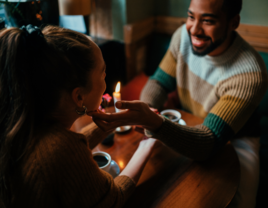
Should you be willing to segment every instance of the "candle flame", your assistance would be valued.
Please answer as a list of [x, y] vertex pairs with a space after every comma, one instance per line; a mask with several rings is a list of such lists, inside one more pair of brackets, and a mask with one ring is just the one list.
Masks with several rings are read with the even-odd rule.
[[116, 86], [115, 92], [120, 92], [120, 82], [118, 82]]

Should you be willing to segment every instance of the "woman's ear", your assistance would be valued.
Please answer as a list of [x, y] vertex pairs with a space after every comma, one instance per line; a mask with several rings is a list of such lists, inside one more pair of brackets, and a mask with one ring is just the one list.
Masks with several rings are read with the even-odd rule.
[[83, 95], [82, 94], [82, 89], [79, 87], [78, 87], [74, 89], [73, 90], [71, 94], [72, 99], [74, 102], [78, 107], [82, 107], [84, 99]]

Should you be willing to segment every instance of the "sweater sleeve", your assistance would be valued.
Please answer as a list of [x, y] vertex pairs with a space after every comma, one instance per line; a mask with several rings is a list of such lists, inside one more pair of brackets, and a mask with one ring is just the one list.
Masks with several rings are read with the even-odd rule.
[[195, 160], [204, 160], [206, 159], [215, 153], [240, 130], [256, 109], [264, 95], [267, 88], [267, 75], [265, 71], [262, 71], [242, 74], [223, 81], [218, 86], [217, 93], [220, 98], [211, 110], [205, 119], [203, 124], [195, 127], [182, 126], [174, 123], [164, 118], [164, 122], [157, 132], [150, 132], [145, 130], [146, 136], [157, 138], [178, 152]]
[[166, 91], [157, 80], [155, 80], [149, 79], [142, 91], [140, 96], [140, 100], [152, 106], [157, 109], [160, 109], [164, 104], [167, 99], [167, 97], [168, 93]]
[[54, 145], [46, 148], [46, 154], [48, 158], [48, 163], [45, 174], [49, 177], [47, 181], [52, 181], [56, 195], [63, 207], [80, 207], [117, 208], [122, 207], [126, 200], [135, 188], [135, 182], [127, 176], [119, 176], [115, 179], [109, 174], [104, 171], [100, 170], [97, 164], [94, 160], [91, 151], [87, 146], [86, 139], [80, 135], [80, 137], [74, 134], [72, 136], [69, 132], [59, 135], [53, 136]]
[[167, 51], [167, 52], [156, 71], [149, 79], [142, 91], [140, 96], [140, 100], [150, 105], [156, 107], [154, 108], [160, 109], [163, 105], [167, 99], [168, 94], [176, 89], [176, 76], [175, 78], [176, 70], [176, 61], [172, 54], [170, 50]]
[[170, 46], [162, 60], [160, 64], [153, 75], [150, 77], [147, 83], [143, 89], [141, 93], [140, 100], [147, 103], [152, 106], [156, 107], [158, 109], [162, 107], [164, 103], [167, 99], [167, 94], [175, 90], [176, 88], [176, 72], [177, 58], [177, 54], [179, 51], [179, 47], [181, 32], [181, 28], [179, 28], [174, 34], [172, 37]]

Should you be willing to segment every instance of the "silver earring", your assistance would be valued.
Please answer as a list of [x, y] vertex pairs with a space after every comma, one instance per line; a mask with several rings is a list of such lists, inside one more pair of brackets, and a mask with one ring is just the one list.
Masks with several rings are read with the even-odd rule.
[[84, 106], [81, 107], [85, 110], [81, 111], [78, 111], [76, 108], [76, 113], [79, 115], [85, 115], [87, 110], [88, 109]]

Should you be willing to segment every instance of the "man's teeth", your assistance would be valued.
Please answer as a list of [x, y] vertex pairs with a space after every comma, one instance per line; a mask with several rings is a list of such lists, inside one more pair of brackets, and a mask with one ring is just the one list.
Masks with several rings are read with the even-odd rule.
[[197, 39], [193, 37], [192, 40], [192, 42], [195, 46], [200, 47], [201, 47], [205, 44], [206, 40], [207, 39]]
[[195, 42], [198, 43], [205, 42], [202, 40], [203, 41], [195, 39]]

